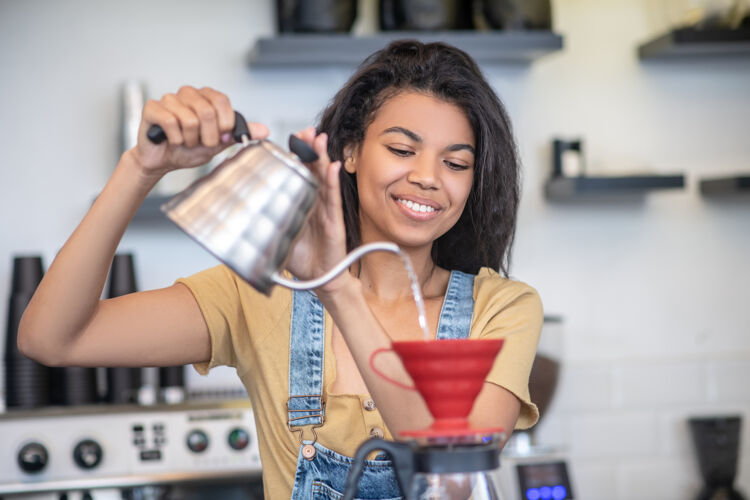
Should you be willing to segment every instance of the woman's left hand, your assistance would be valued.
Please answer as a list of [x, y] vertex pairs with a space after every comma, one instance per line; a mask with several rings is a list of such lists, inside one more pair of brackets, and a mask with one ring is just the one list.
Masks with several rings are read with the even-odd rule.
[[[289, 271], [300, 279], [307, 280], [320, 277], [342, 261], [346, 254], [346, 237], [340, 192], [339, 173], [341, 166], [341, 161], [331, 162], [327, 149], [328, 134], [315, 135], [314, 127], [310, 127], [297, 133], [297, 137], [303, 140], [314, 149], [319, 158], [316, 162], [307, 164], [319, 181], [318, 198], [306, 223], [292, 249], [286, 266]], [[353, 279], [349, 273], [344, 272], [328, 283], [320, 287], [319, 291], [332, 292], [345, 285], [347, 281]]]

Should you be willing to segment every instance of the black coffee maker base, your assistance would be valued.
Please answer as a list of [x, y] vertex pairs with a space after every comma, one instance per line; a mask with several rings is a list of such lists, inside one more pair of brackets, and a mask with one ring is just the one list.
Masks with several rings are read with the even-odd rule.
[[705, 488], [696, 498], [696, 500], [746, 500], [746, 497], [736, 490], [732, 488], [712, 488], [714, 489]]

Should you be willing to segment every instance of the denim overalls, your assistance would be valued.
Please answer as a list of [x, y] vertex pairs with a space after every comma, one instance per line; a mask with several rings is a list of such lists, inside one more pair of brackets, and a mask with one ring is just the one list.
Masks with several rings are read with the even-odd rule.
[[[288, 423], [290, 431], [302, 431], [301, 426], [312, 426], [313, 441], [303, 440], [299, 451], [294, 487], [291, 499], [296, 500], [341, 499], [352, 459], [328, 449], [316, 441], [315, 428], [324, 425], [325, 404], [323, 398], [324, 350], [324, 312], [322, 304], [312, 292], [295, 291], [293, 295], [290, 341]], [[452, 271], [439, 319], [437, 334], [438, 339], [468, 338], [473, 310], [473, 290], [474, 276], [457, 271]], [[402, 499], [390, 462], [382, 453], [374, 460], [368, 460], [359, 483], [357, 499]]]

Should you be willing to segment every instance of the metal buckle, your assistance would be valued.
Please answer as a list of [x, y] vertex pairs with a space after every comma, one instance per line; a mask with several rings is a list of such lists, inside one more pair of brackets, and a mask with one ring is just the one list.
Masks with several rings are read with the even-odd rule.
[[[317, 436], [315, 429], [323, 426], [325, 422], [325, 418], [324, 409], [325, 403], [322, 402], [322, 396], [315, 394], [310, 395], [301, 395], [289, 396], [286, 403], [287, 413], [312, 412], [318, 412], [317, 414], [307, 415], [288, 419], [287, 424], [289, 430], [293, 433], [298, 433], [299, 443], [303, 446], [303, 437], [304, 427], [310, 426], [313, 436], [313, 443], [317, 442]], [[301, 398], [304, 397], [316, 397], [321, 399], [321, 407], [310, 409], [289, 409], [289, 403], [292, 398]], [[316, 418], [320, 418], [320, 424], [307, 424], [304, 426], [292, 426], [293, 422], [308, 418]]]

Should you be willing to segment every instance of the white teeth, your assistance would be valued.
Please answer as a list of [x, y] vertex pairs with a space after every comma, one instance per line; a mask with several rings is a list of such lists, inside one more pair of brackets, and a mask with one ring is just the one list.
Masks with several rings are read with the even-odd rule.
[[424, 205], [414, 202], [410, 200], [406, 200], [398, 199], [397, 201], [408, 208], [414, 211], [423, 213], [430, 212], [434, 212], [435, 208], [428, 205]]

